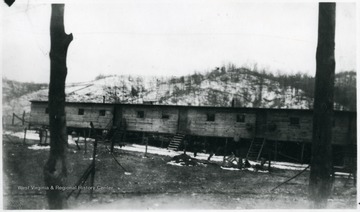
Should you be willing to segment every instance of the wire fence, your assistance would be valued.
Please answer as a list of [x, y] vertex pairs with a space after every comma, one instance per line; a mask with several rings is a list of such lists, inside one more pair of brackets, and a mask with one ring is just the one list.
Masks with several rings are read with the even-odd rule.
[[25, 113], [25, 110], [21, 115], [19, 114], [14, 113], [5, 115], [2, 116], [2, 123], [4, 127], [9, 126], [24, 126], [29, 124], [30, 122], [30, 115], [29, 113]]

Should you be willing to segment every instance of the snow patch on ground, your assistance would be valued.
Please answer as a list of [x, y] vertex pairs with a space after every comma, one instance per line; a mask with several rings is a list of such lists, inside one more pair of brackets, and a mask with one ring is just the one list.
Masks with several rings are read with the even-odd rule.
[[[278, 169], [295, 170], [303, 170], [309, 165], [307, 164], [299, 164], [284, 162], [275, 162], [277, 161], [273, 162], [272, 160], [271, 165], [271, 167], [278, 168]], [[267, 163], [264, 165], [266, 166], [269, 164]]]
[[238, 171], [241, 169], [229, 167], [225, 167], [221, 166], [221, 169], [226, 170], [234, 171]]
[[[272, 161], [271, 163], [271, 167], [280, 169], [291, 170], [302, 170], [304, 169], [309, 165], [305, 164], [300, 164], [284, 162], [280, 162]], [[184, 152], [169, 150], [163, 148], [148, 146], [147, 153], [165, 156], [173, 157], [177, 155], [181, 154]], [[120, 149], [130, 151], [141, 152], [145, 152], [146, 145], [132, 144], [130, 144], [120, 148], [120, 147], [117, 146], [113, 148]], [[202, 153], [198, 153], [196, 159], [203, 160], [207, 160], [209, 154]], [[223, 161], [223, 156], [215, 156], [211, 157], [210, 161], [221, 162]], [[171, 161], [166, 164], [178, 166], [182, 166], [182, 165]], [[265, 170], [258, 170], [257, 172], [267, 173], [269, 171]], [[193, 156], [193, 152], [186, 152], [188, 155]], [[222, 167], [222, 168], [227, 170], [231, 170], [234, 168], [230, 168]], [[248, 168], [247, 170], [252, 171], [256, 171], [252, 168]], [[252, 164], [256, 164], [256, 162], [254, 161], [248, 161]], [[266, 163], [264, 166], [267, 167]]]
[[[309, 164], [299, 164], [286, 162], [282, 162], [272, 161], [271, 163], [271, 167], [279, 169], [292, 170], [302, 170], [306, 168]], [[146, 153], [166, 156], [173, 157], [182, 153], [183, 152], [179, 152], [162, 148], [154, 147], [149, 145]], [[145, 152], [146, 146], [137, 144], [131, 144], [120, 148], [120, 147], [116, 146], [113, 148], [117, 149], [128, 150], [126, 151]], [[26, 134], [26, 139], [39, 140], [39, 134], [34, 130], [28, 130]], [[3, 134], [14, 136], [23, 139], [24, 137], [24, 132], [18, 132], [4, 131]], [[38, 150], [49, 149], [51, 146], [39, 146], [36, 144], [27, 148], [34, 150]], [[197, 153], [196, 159], [203, 160], [207, 160], [209, 154], [203, 153]], [[223, 156], [218, 156], [214, 155], [209, 161], [222, 162], [223, 160]], [[77, 140], [77, 136], [73, 138], [70, 134], [68, 140], [69, 145], [76, 145], [75, 140]], [[83, 137], [79, 137], [79, 145], [81, 144], [80, 141], [82, 142], [86, 139]], [[187, 154], [193, 157], [193, 152], [187, 152]], [[348, 175], [348, 173], [342, 173], [336, 174], [341, 175]], [[252, 164], [256, 164], [256, 161], [248, 161]], [[93, 139], [86, 138], [90, 143]], [[265, 163], [264, 167], [268, 167], [268, 163]], [[175, 164], [167, 163], [170, 165], [175, 165]], [[259, 169], [258, 172], [262, 172]], [[50, 140], [48, 137], [48, 142]], [[181, 166], [181, 164], [176, 164]]]
[[[253, 168], [246, 168], [242, 170], [245, 170], [254, 172], [265, 173], [269, 173], [269, 171], [267, 170], [257, 170]], [[221, 166], [221, 169], [226, 170], [233, 171], [237, 171], [241, 170], [241, 169], [230, 167], [225, 167]]]
[[183, 166], [183, 164], [174, 162], [175, 161], [171, 161], [167, 163], [167, 164], [175, 166]]
[[74, 138], [70, 135], [68, 135], [68, 144], [71, 145], [76, 145], [76, 142], [75, 141], [77, 138], [72, 139]]
[[[36, 140], [40, 140], [39, 135], [35, 130], [27, 130], [26, 133], [26, 139]], [[24, 137], [24, 131], [20, 132], [3, 131], [3, 134], [9, 135], [20, 138], [21, 139], [25, 138]]]
[[335, 172], [335, 175], [345, 176], [349, 176], [349, 173], [339, 172]]
[[253, 168], [247, 168], [248, 171], [250, 171], [262, 173], [269, 173], [269, 171], [267, 170], [257, 170]]
[[41, 150], [50, 149], [50, 148], [49, 144], [48, 146], [40, 146], [36, 144], [35, 145], [29, 146], [28, 149], [35, 150]]
[[[152, 154], [168, 156], [172, 157], [178, 155], [179, 153], [172, 150], [169, 150], [155, 147], [149, 146], [147, 148], [147, 153]], [[131, 145], [127, 145], [121, 148], [117, 146], [113, 147], [116, 149], [120, 149], [130, 151], [140, 152], [144, 152], [145, 153], [146, 146], [144, 145], [133, 144]]]
[[[38, 141], [40, 140], [39, 133], [34, 130], [27, 130], [26, 133], [26, 139]], [[3, 131], [3, 134], [13, 136], [22, 139], [24, 138], [24, 131], [20, 132]], [[77, 137], [74, 137], [70, 135], [68, 135], [68, 141], [69, 145], [76, 145], [75, 141], [78, 139]], [[79, 145], [84, 142], [85, 138], [83, 137], [79, 137], [79, 141]], [[93, 142], [95, 139], [90, 138], [86, 138], [87, 140], [87, 142]], [[50, 135], [48, 131], [47, 143], [51, 142], [50, 141]]]

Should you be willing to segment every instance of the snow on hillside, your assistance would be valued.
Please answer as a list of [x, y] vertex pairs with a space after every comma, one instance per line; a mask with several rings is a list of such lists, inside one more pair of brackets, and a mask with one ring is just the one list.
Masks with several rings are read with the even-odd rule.
[[[159, 79], [155, 77], [131, 76], [112, 76], [88, 82], [66, 84], [66, 101], [71, 102], [102, 102], [105, 95], [105, 102], [143, 103], [145, 101], [153, 101], [159, 104], [195, 105], [230, 106], [232, 99], [236, 99], [242, 107], [268, 107], [291, 108], [307, 108], [307, 104], [308, 100], [300, 100], [296, 97], [303, 91], [296, 91], [293, 89], [280, 89], [278, 85], [268, 80], [264, 81], [260, 88], [255, 76], [250, 76], [244, 75], [235, 83], [224, 82], [217, 78], [213, 80], [209, 79], [204, 79], [199, 85], [195, 85], [189, 88], [183, 83], [170, 83], [168, 78], [163, 78]], [[9, 103], [7, 106], [17, 111], [21, 109], [27, 112], [30, 110], [30, 100], [36, 100], [47, 101], [48, 89], [43, 89], [27, 95], [25, 95], [16, 100]]]
[[[146, 91], [155, 87], [157, 80], [162, 80], [164, 81], [168, 78], [162, 78], [138, 76], [131, 76], [127, 75], [125, 76], [113, 76], [87, 82], [73, 83], [66, 84], [65, 92], [66, 94], [66, 101], [71, 102], [96, 102], [100, 103], [103, 102], [103, 96], [105, 96], [105, 101], [109, 103], [117, 101], [122, 101], [134, 103], [141, 103], [144, 101], [153, 100], [151, 95], [147, 96]], [[47, 101], [48, 99], [48, 89], [42, 89], [37, 91], [27, 94], [8, 102], [4, 102], [3, 107], [3, 114], [10, 114], [15, 113], [19, 114], [23, 112], [30, 112], [30, 100]], [[133, 94], [137, 94], [137, 96], [130, 95], [133, 87]]]
[[154, 89], [148, 92], [149, 95], [159, 97], [156, 100], [163, 104], [194, 105], [230, 106], [233, 99], [237, 100], [235, 106], [248, 107], [284, 108], [292, 108], [305, 109], [309, 108], [309, 104], [312, 100], [305, 97], [304, 91], [293, 89], [289, 87], [285, 88], [281, 88], [279, 83], [266, 79], [261, 82], [259, 80], [256, 76], [250, 76], [245, 74], [240, 76], [237, 82], [222, 81], [219, 77], [212, 79], [207, 78], [201, 81], [200, 85], [194, 85], [190, 88], [186, 87], [186, 82], [182, 83], [165, 84], [160, 86], [159, 89]]
[[[288, 87], [281, 87], [278, 82], [246, 73], [235, 73], [228, 72], [219, 76], [203, 75], [199, 75], [199, 79], [189, 76], [177, 78], [171, 77], [134, 76], [126, 75], [102, 77], [99, 79], [88, 82], [66, 84], [66, 101], [71, 102], [95, 102], [100, 103], [104, 101], [104, 96], [106, 103], [122, 102], [123, 103], [143, 103], [146, 101], [151, 101], [155, 104], [182, 105], [209, 106], [231, 106], [232, 102], [238, 107], [254, 107], [277, 108], [297, 108], [308, 109], [312, 100], [305, 97], [304, 92], [301, 90]], [[38, 91], [28, 94], [5, 104], [4, 105], [3, 111], [8, 112], [22, 113], [22, 111], [30, 112], [30, 100], [36, 100], [47, 101], [48, 89], [43, 89]]]

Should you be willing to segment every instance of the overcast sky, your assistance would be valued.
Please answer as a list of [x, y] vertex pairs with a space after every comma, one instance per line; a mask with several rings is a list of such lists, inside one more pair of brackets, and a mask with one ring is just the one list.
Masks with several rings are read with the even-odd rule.
[[[100, 74], [174, 75], [178, 76], [200, 71], [211, 70], [218, 66], [231, 62], [239, 66], [258, 64], [259, 68], [264, 68], [275, 73], [279, 70], [285, 73], [302, 73], [315, 74], [315, 57], [317, 41], [318, 9], [318, 2], [282, 3], [246, 2], [231, 0], [133, 0], [98, 1], [71, 1], [65, 5], [65, 28], [67, 33], [73, 33], [74, 39], [70, 44], [67, 59], [68, 73], [67, 82], [90, 81]], [[2, 73], [8, 78], [20, 81], [49, 82], [50, 62], [49, 58], [50, 42], [49, 30], [51, 6], [47, 3], [31, 0], [17, 0], [10, 9], [1, 1], [3, 14], [2, 21]], [[337, 3], [336, 42], [336, 71], [356, 70], [356, 4], [349, 2]]]

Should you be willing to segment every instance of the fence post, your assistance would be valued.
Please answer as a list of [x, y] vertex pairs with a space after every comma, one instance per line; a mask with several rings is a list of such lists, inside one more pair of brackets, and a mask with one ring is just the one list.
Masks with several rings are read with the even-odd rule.
[[275, 144], [275, 150], [274, 161], [277, 161], [278, 149], [278, 142], [276, 139]]
[[305, 143], [303, 140], [301, 150], [301, 158], [300, 158], [302, 165], [304, 162], [304, 153], [305, 147]]
[[223, 162], [223, 164], [225, 164], [225, 160], [227, 151], [228, 139], [227, 137], [226, 140], [224, 151]]
[[26, 136], [27, 128], [25, 128], [24, 131], [24, 138], [23, 143], [25, 146]]
[[[44, 130], [45, 134], [45, 138], [44, 143], [46, 144], [47, 143], [48, 133], [47, 129], [45, 128]], [[49, 143], [50, 143], [50, 142], [49, 141]]]
[[111, 145], [110, 152], [113, 153], [114, 149], [115, 142], [116, 136], [115, 138], [117, 131], [118, 130], [116, 130], [113, 135], [111, 139]]
[[77, 142], [79, 145], [80, 136], [80, 132], [78, 132], [77, 135]]
[[183, 139], [184, 149], [184, 154], [186, 154], [187, 148], [187, 140]]
[[87, 139], [86, 135], [86, 131], [85, 128], [83, 132], [84, 134], [84, 140], [85, 148], [84, 146], [85, 151], [84, 154], [88, 153], [87, 152], [87, 140], [85, 139]]
[[14, 114], [13, 112], [12, 121], [12, 125], [14, 125], [15, 112]]
[[90, 198], [92, 201], [93, 197], [94, 184], [95, 172], [95, 162], [96, 156], [97, 142], [97, 138], [95, 138], [94, 145], [93, 154], [92, 163], [91, 178], [91, 182], [90, 180], [91, 185], [89, 186], [91, 186], [90, 193]]
[[22, 121], [22, 125], [26, 124], [25, 123], [25, 111], [23, 111]]
[[145, 156], [146, 158], [147, 154], [148, 145], [148, 141], [149, 140], [145, 139], [144, 134], [145, 134], [143, 131], [142, 138], [142, 142], [146, 141], [145, 142], [146, 145], [144, 157]]

